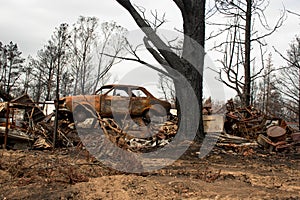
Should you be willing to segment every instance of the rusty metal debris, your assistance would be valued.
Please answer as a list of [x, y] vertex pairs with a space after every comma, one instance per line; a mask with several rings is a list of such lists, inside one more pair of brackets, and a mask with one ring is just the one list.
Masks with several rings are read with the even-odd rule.
[[207, 98], [209, 99], [206, 99], [203, 105], [202, 115], [203, 114], [204, 115], [208, 115], [212, 114], [212, 104], [211, 97]]
[[276, 125], [281, 127], [285, 129], [287, 127], [286, 123], [283, 119], [271, 116], [266, 115], [261, 111], [251, 106], [242, 108], [235, 108], [232, 100], [229, 100], [226, 105], [227, 109], [225, 125], [225, 129], [227, 133], [247, 138], [257, 138], [258, 134], [265, 133], [268, 127]]
[[270, 141], [276, 142], [285, 141], [286, 139], [286, 130], [284, 128], [277, 126], [272, 126], [267, 129], [267, 133], [268, 137], [272, 140]]
[[226, 115], [226, 120], [224, 125], [226, 133], [244, 138], [253, 141], [257, 141], [258, 145], [270, 151], [281, 151], [296, 145], [296, 141], [292, 141], [292, 133], [296, 131], [288, 126], [286, 122], [282, 119], [274, 116], [270, 116], [255, 108], [251, 106], [242, 108], [236, 108], [232, 100], [229, 100], [226, 105], [227, 110]]

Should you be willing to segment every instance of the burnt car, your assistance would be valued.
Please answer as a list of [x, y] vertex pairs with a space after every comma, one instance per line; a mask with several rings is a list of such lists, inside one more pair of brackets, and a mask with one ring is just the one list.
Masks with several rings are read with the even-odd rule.
[[106, 118], [117, 118], [129, 116], [133, 118], [136, 117], [142, 117], [146, 122], [150, 120], [152, 115], [159, 116], [168, 116], [170, 112], [171, 106], [169, 102], [155, 98], [150, 92], [143, 87], [131, 85], [125, 85], [114, 84], [103, 86], [92, 95], [88, 95], [70, 96], [59, 99], [59, 104], [60, 110], [66, 110], [72, 112], [75, 121], [81, 122], [93, 115], [93, 111], [96, 111], [101, 117]]

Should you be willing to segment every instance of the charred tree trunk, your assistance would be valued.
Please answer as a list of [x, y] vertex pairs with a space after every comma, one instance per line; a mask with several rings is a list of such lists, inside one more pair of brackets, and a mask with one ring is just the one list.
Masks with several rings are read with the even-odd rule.
[[9, 96], [10, 94], [11, 86], [11, 82], [12, 70], [13, 60], [12, 55], [10, 60], [9, 58], [9, 63], [10, 61], [9, 65], [8, 78], [7, 83], [7, 87], [6, 92]]
[[47, 82], [47, 91], [45, 100], [48, 101], [52, 100], [51, 99], [52, 84], [53, 78], [53, 71], [54, 71], [53, 67], [54, 69], [53, 64], [54, 66], [52, 59], [51, 57], [51, 59], [49, 71]]
[[[177, 105], [179, 115], [179, 119], [180, 121], [179, 125], [182, 125], [186, 127], [181, 127], [185, 130], [190, 130], [192, 126], [193, 127], [198, 127], [198, 128], [195, 140], [197, 142], [201, 140], [204, 136], [204, 131], [202, 121], [202, 81], [203, 79], [201, 74], [196, 70], [192, 67], [188, 67], [189, 65], [190, 64], [186, 64], [187, 68], [187, 70], [185, 74], [184, 74], [188, 84], [189, 84], [187, 87], [191, 87], [193, 89], [191, 90], [186, 90], [186, 84], [185, 86], [181, 83], [179, 83], [175, 84], [175, 89], [177, 98], [181, 98], [181, 102], [184, 102], [179, 105], [180, 106]], [[196, 104], [195, 104], [189, 101], [193, 95], [197, 98], [198, 103]], [[199, 117], [198, 121], [198, 125], [197, 123], [196, 125], [194, 120], [189, 118], [193, 118], [193, 116], [198, 117]], [[194, 133], [185, 133], [188, 134], [188, 135]], [[182, 119], [183, 116], [187, 118]]]
[[[42, 82], [40, 81], [38, 81], [37, 86], [37, 91], [35, 93], [35, 98], [34, 98], [36, 102], [39, 102], [41, 97], [42, 91]], [[42, 73], [40, 70], [39, 73], [38, 80], [42, 80]]]
[[251, 95], [251, 62], [250, 58], [251, 50], [251, 21], [252, 15], [251, 11], [252, 7], [252, 1], [254, 0], [247, 0], [246, 20], [245, 39], [245, 61], [244, 65], [245, 77], [245, 84], [243, 94], [244, 92], [244, 98], [242, 103], [244, 106], [248, 106], [250, 105]]
[[189, 58], [189, 63], [186, 62], [184, 70], [184, 75], [191, 85], [194, 91], [198, 101], [199, 105], [199, 110], [193, 110], [190, 112], [198, 112], [194, 115], [199, 115], [200, 119], [199, 120], [198, 128], [197, 140], [204, 136], [204, 132], [202, 115], [203, 81], [203, 70], [205, 51], [204, 53], [205, 41], [205, 0], [199, 1], [191, 0], [189, 1], [173, 1], [177, 4], [181, 11], [183, 19], [184, 37], [183, 58]]

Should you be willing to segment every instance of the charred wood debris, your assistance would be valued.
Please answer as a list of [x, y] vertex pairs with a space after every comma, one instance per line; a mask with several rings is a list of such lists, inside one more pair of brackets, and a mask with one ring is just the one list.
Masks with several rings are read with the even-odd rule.
[[[226, 152], [242, 152], [242, 155], [253, 154], [255, 149], [259, 149], [266, 153], [287, 152], [294, 152], [298, 155], [300, 152], [300, 134], [299, 127], [295, 127], [286, 122], [282, 119], [275, 116], [270, 116], [251, 106], [238, 108], [231, 99], [220, 110], [213, 112], [210, 98], [203, 103], [203, 116], [204, 128], [206, 136], [217, 137], [217, 142], [215, 146]], [[163, 146], [170, 143], [176, 135], [178, 127], [178, 119], [176, 115], [173, 115], [164, 121], [158, 118], [159, 123], [151, 123], [146, 125], [141, 117], [133, 120], [119, 120], [118, 122], [111, 118], [102, 118], [99, 114], [95, 113], [95, 119], [88, 119], [83, 122], [76, 124], [68, 117], [61, 117], [58, 122], [57, 138], [55, 146], [59, 148], [74, 147], [84, 148], [81, 138], [78, 134], [77, 130], [92, 129], [99, 126], [105, 136], [113, 143], [123, 149], [134, 152], [147, 152]], [[43, 111], [42, 107], [48, 104], [34, 102], [27, 94], [7, 102], [0, 103], [0, 144], [3, 148], [14, 149], [53, 149], [54, 118], [55, 112], [48, 114]], [[67, 116], [71, 113], [60, 112], [61, 116]]]

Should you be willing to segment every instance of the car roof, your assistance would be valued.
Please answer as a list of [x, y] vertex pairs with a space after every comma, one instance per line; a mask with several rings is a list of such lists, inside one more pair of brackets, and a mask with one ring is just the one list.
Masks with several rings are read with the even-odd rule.
[[100, 89], [107, 88], [119, 87], [134, 88], [145, 88], [141, 86], [132, 85], [122, 84], [107, 84], [109, 85], [105, 85], [100, 88]]
[[105, 85], [100, 88], [100, 89], [95, 92], [96, 93], [102, 89], [110, 89], [115, 87], [124, 88], [131, 88], [131, 90], [134, 89], [139, 89], [139, 88], [144, 90], [144, 92], [145, 92], [152, 97], [154, 97], [147, 89], [141, 86], [132, 85], [120, 84], [107, 84], [109, 85]]

